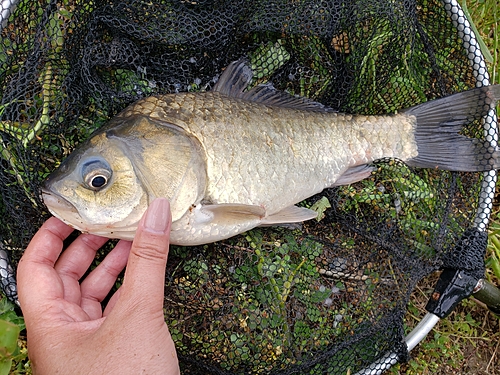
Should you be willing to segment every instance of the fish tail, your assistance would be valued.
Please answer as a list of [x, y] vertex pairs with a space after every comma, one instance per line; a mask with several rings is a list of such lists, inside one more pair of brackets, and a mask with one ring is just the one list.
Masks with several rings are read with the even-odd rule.
[[[500, 149], [492, 147], [489, 141], [485, 139], [472, 138], [458, 134], [465, 125], [488, 115], [492, 116], [490, 110], [494, 109], [496, 103], [500, 98], [500, 85], [491, 85], [455, 94], [439, 99], [426, 102], [402, 111], [407, 115], [412, 115], [416, 117], [415, 139], [418, 147], [418, 156], [407, 161], [408, 165], [425, 168], [437, 168], [446, 170], [471, 172], [492, 170], [500, 168]], [[497, 136], [492, 133], [489, 137]]]

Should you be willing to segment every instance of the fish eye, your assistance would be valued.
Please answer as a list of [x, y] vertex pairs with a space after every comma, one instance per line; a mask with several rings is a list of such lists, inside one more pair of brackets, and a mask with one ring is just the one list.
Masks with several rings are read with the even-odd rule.
[[100, 188], [107, 184], [107, 179], [105, 176], [99, 175], [95, 175], [90, 182], [90, 185], [95, 188]]
[[106, 161], [102, 159], [98, 158], [94, 158], [85, 162], [82, 166], [82, 177], [85, 184], [89, 189], [97, 191], [105, 187], [108, 183], [112, 175], [112, 171], [110, 167]]

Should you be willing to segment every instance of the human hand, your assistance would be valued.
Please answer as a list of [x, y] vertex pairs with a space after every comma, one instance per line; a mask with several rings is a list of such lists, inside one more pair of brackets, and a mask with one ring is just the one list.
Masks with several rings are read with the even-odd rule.
[[[97, 251], [108, 239], [83, 233], [60, 255], [63, 247], [63, 241], [73, 230], [56, 218], [50, 218], [34, 236], [18, 265], [18, 278], [19, 300], [26, 321], [28, 352], [35, 374], [180, 374], [175, 347], [163, 316], [165, 270], [168, 253], [171, 219], [169, 202], [165, 199], [157, 199], [150, 206], [140, 223], [133, 243], [122, 240], [88, 276], [80, 280], [92, 262]], [[103, 312], [101, 303], [115, 283], [117, 277], [126, 264], [126, 269], [123, 284], [111, 298]]]

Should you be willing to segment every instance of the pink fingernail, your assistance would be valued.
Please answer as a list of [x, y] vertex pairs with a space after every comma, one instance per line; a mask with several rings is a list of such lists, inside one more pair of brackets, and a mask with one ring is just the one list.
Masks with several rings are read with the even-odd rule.
[[166, 231], [168, 224], [170, 214], [169, 213], [169, 203], [167, 199], [163, 198], [156, 198], [150, 205], [145, 215], [144, 222], [144, 227], [148, 230], [153, 232], [162, 233]]

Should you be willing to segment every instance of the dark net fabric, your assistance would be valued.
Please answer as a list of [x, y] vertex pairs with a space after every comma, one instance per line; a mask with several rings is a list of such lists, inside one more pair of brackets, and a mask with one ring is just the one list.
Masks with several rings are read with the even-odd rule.
[[[0, 137], [1, 241], [15, 266], [29, 240], [49, 214], [39, 198], [39, 185], [77, 145], [127, 105], [149, 95], [211, 89], [226, 65], [246, 55], [254, 71], [254, 83], [272, 82], [277, 89], [308, 97], [345, 113], [384, 114], [475, 86], [469, 55], [441, 1], [304, 0], [250, 1], [227, 0], [159, 1], [21, 1], [1, 32], [0, 50]], [[482, 246], [473, 255], [462, 237], [466, 230], [473, 240], [476, 214], [480, 200], [483, 174], [413, 169], [396, 160], [377, 161], [372, 177], [352, 185], [330, 189], [302, 203], [324, 211], [324, 218], [305, 223], [299, 228], [262, 228], [219, 243], [192, 248], [175, 247], [171, 250], [166, 279], [165, 313], [185, 374], [324, 374], [355, 373], [389, 351], [395, 351], [403, 361], [407, 356], [402, 322], [411, 290], [422, 277], [439, 268], [466, 265], [468, 270], [483, 272]], [[483, 137], [483, 128], [479, 119], [463, 130], [469, 136]]]

